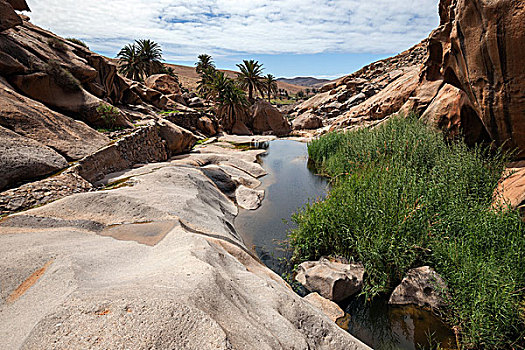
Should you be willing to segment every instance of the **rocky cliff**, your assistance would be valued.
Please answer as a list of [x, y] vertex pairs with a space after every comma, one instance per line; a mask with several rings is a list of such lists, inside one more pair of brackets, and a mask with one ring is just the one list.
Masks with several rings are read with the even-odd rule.
[[440, 26], [422, 43], [395, 57], [374, 63], [321, 89], [322, 93], [297, 106], [293, 114], [304, 119], [319, 117], [324, 121], [325, 130], [346, 129], [377, 124], [382, 120], [400, 111], [407, 113], [413, 110], [429, 123], [444, 130], [452, 136], [463, 134], [468, 144], [485, 141], [518, 149], [518, 157], [525, 157], [525, 141], [523, 132], [525, 124], [525, 71], [524, 67], [525, 33], [525, 5], [522, 1], [508, 0], [441, 0], [439, 6]]

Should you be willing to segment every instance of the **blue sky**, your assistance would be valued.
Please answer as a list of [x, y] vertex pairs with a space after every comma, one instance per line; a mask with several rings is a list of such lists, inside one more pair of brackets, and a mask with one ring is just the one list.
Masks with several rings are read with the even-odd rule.
[[162, 45], [166, 62], [192, 65], [199, 53], [207, 53], [213, 56], [219, 68], [235, 69], [235, 64], [244, 59], [258, 59], [266, 68], [265, 72], [281, 77], [310, 76], [333, 78], [350, 73], [371, 62], [401, 52], [425, 38], [439, 23], [437, 5], [439, 0], [257, 0], [89, 0], [26, 0], [33, 12], [29, 14], [33, 23], [66, 37], [75, 37], [86, 41], [92, 50], [114, 58], [120, 48], [136, 39], [147, 38], [157, 41]]

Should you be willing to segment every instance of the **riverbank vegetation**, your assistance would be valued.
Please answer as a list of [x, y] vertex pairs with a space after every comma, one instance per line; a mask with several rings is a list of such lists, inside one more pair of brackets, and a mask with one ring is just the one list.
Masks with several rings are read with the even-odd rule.
[[426, 265], [434, 267], [446, 280], [449, 288], [444, 318], [459, 331], [461, 344], [467, 348], [523, 348], [525, 331], [523, 304], [525, 297], [525, 226], [517, 211], [501, 206], [495, 208], [492, 203], [495, 189], [504, 169], [506, 157], [502, 152], [489, 152], [483, 148], [469, 148], [462, 142], [446, 142], [442, 134], [427, 127], [414, 116], [405, 118], [395, 118], [376, 128], [327, 134], [309, 145], [309, 157], [333, 182], [332, 190], [325, 200], [308, 204], [292, 217], [298, 228], [290, 232], [289, 242], [294, 250], [295, 261], [314, 260], [324, 255], [338, 255], [364, 263], [367, 273], [363, 292], [368, 298], [391, 292], [410, 268]]

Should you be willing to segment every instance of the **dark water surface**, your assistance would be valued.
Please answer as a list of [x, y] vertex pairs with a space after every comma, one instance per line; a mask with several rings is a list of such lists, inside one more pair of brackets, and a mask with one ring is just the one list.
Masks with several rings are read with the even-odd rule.
[[[261, 207], [255, 211], [241, 210], [235, 221], [235, 226], [249, 248], [253, 248], [263, 262], [270, 268], [280, 274], [286, 271], [286, 265], [280, 260], [288, 258], [290, 254], [284, 251], [280, 243], [286, 239], [288, 230], [292, 228], [291, 215], [310, 201], [324, 198], [329, 188], [328, 180], [314, 174], [308, 167], [307, 144], [289, 140], [276, 140], [270, 142], [266, 154], [261, 156], [261, 164], [269, 174], [259, 180], [263, 183], [259, 189], [264, 189], [266, 193]], [[452, 348], [455, 342], [452, 332], [436, 317], [429, 312], [413, 307], [390, 307], [384, 298], [378, 298], [372, 302], [366, 302], [361, 298], [355, 298], [340, 306], [350, 315], [348, 324], [343, 327], [355, 336], [375, 349], [396, 349], [411, 350], [435, 348], [436, 343], [429, 347], [429, 337], [431, 337], [445, 349]]]
[[249, 248], [253, 247], [261, 260], [269, 267], [278, 273], [282, 272], [279, 259], [288, 256], [278, 244], [286, 239], [287, 232], [292, 226], [291, 215], [308, 202], [317, 198], [324, 198], [328, 187], [327, 180], [314, 174], [307, 166], [307, 144], [289, 140], [275, 140], [270, 142], [266, 153], [260, 157], [262, 165], [269, 174], [260, 179], [262, 183], [259, 189], [265, 189], [265, 197], [260, 208], [254, 211], [240, 209], [239, 214], [235, 221], [235, 227], [244, 239], [246, 244]]

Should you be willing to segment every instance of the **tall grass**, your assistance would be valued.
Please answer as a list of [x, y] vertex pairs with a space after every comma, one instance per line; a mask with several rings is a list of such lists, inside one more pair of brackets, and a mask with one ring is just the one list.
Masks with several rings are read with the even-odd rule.
[[443, 313], [448, 322], [460, 329], [462, 345], [468, 348], [522, 348], [525, 344], [525, 321], [521, 304], [525, 298], [525, 226], [517, 211], [504, 207], [493, 208], [492, 203], [495, 189], [504, 169], [506, 158], [502, 153], [491, 153], [480, 147], [470, 149], [461, 142], [447, 143], [441, 134], [427, 127], [413, 116], [393, 119], [379, 127], [343, 133], [331, 133], [311, 143], [308, 149], [310, 158], [333, 180], [333, 189], [324, 201], [308, 204], [292, 217], [298, 228], [290, 232], [289, 240], [298, 261], [316, 259], [323, 255], [337, 254], [364, 263], [367, 273], [363, 292], [369, 297], [391, 292], [410, 268], [426, 265], [434, 267], [446, 280], [449, 288], [448, 307]]

